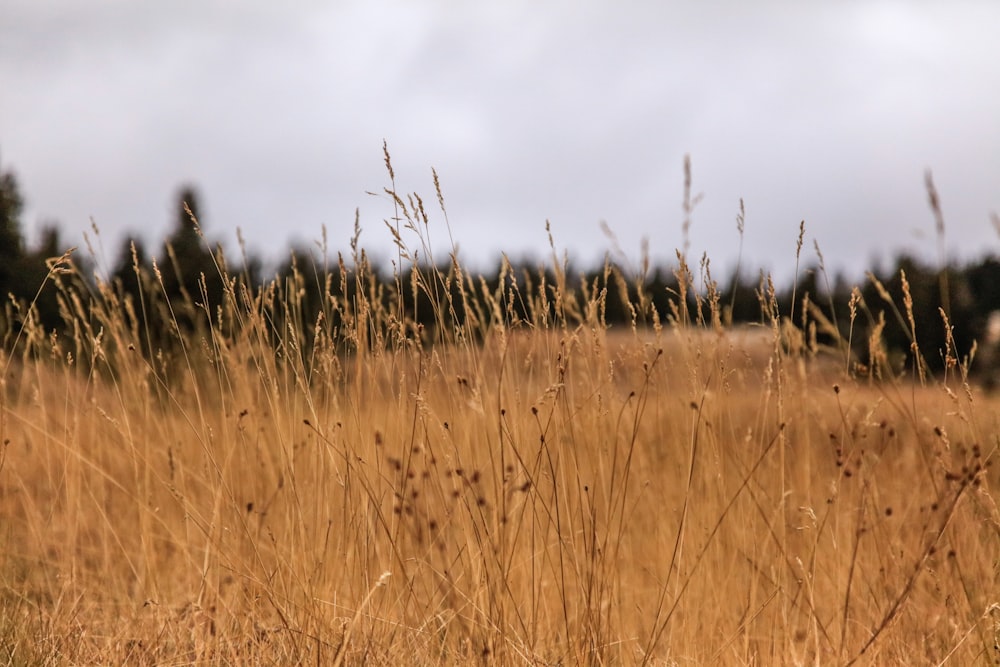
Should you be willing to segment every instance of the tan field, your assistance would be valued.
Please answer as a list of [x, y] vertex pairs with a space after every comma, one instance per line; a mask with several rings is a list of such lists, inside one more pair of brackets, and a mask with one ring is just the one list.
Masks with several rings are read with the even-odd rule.
[[[431, 298], [440, 327], [431, 333], [359, 288], [353, 298], [327, 293], [326, 318], [308, 326], [293, 318], [301, 285], [273, 285], [259, 294], [231, 291], [228, 305], [165, 351], [142, 352], [150, 334], [132, 320], [114, 285], [100, 285], [94, 306], [84, 307], [63, 287], [75, 335], [49, 338], [29, 321], [3, 359], [0, 473], [0, 661], [11, 665], [128, 664], [865, 665], [995, 664], [999, 634], [1000, 513], [993, 497], [1000, 402], [970, 386], [959, 363], [948, 377], [921, 380], [880, 372], [877, 339], [868, 360], [817, 347], [772, 309], [755, 328], [729, 329], [682, 314], [644, 328], [607, 328], [600, 315], [601, 295], [573, 291], [563, 279], [534, 293], [487, 294], [456, 263], [448, 276], [426, 271], [413, 276], [414, 289], [435, 296], [453, 287], [471, 304], [463, 321], [449, 325], [449, 301]], [[508, 307], [515, 297], [552, 303], [521, 319]], [[157, 304], [155, 275], [146, 308], [198, 311], [197, 304]], [[65, 258], [49, 277], [60, 283], [74, 270]]]

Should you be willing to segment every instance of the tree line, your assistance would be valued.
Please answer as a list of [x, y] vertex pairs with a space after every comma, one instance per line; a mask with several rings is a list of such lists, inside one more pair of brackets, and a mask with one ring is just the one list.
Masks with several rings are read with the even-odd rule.
[[[613, 262], [579, 271], [568, 265], [500, 264], [495, 272], [472, 279], [451, 261], [432, 268], [415, 261], [388, 272], [371, 264], [354, 237], [349, 253], [325, 262], [307, 251], [294, 251], [267, 277], [261, 259], [242, 252], [239, 265], [230, 266], [221, 246], [204, 237], [198, 191], [188, 185], [177, 192], [172, 229], [153, 254], [139, 239], [125, 239], [101, 286], [83, 270], [73, 271], [81, 301], [110, 297], [121, 308], [148, 355], [163, 354], [188, 333], [213, 326], [238, 327], [241, 318], [231, 310], [251, 309], [268, 299], [276, 344], [292, 329], [305, 334], [299, 345], [308, 346], [315, 327], [346, 325], [344, 310], [331, 307], [331, 297], [349, 304], [361, 291], [368, 300], [405, 314], [416, 335], [429, 337], [470, 320], [501, 316], [529, 322], [585, 320], [579, 304], [546, 297], [561, 291], [589, 295], [584, 301], [601, 310], [596, 316], [609, 326], [647, 326], [674, 321], [695, 325], [771, 324], [782, 319], [811, 340], [812, 348], [842, 349], [849, 345], [858, 360], [870, 359], [869, 338], [875, 331], [885, 348], [885, 363], [896, 373], [909, 365], [940, 373], [977, 350], [979, 361], [971, 367], [991, 377], [998, 362], [996, 332], [990, 332], [991, 316], [1000, 309], [1000, 261], [994, 253], [974, 262], [934, 267], [905, 254], [896, 257], [890, 268], [874, 270], [858, 287], [837, 276], [832, 281], [821, 266], [807, 266], [790, 285], [774, 286], [766, 275], [740, 274], [716, 281], [707, 262], [688, 267], [681, 256], [677, 266], [629, 269]], [[60, 300], [52, 271], [65, 250], [57, 225], [46, 226], [36, 246], [26, 245], [21, 218], [25, 206], [15, 173], [0, 166], [0, 294], [7, 298], [0, 316], [0, 338], [8, 354], [28, 317], [48, 332], [59, 333], [72, 324], [68, 305]], [[498, 313], [470, 312], [469, 291], [497, 295]]]

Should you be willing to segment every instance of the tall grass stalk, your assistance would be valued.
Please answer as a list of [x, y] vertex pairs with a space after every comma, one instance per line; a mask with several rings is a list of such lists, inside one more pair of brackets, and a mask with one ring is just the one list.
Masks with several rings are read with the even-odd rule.
[[[252, 286], [214, 254], [225, 298], [212, 304], [205, 275], [196, 294], [169, 295], [158, 267], [148, 271], [133, 254], [137, 294], [81, 274], [70, 253], [54, 261], [50, 273], [66, 327], [61, 334], [42, 330], [30, 304], [19, 304], [0, 368], [0, 661], [9, 664], [635, 664], [984, 664], [995, 659], [1000, 514], [993, 496], [998, 401], [974, 387], [952, 338], [943, 353], [952, 371], [940, 380], [926, 371], [907, 282], [898, 295], [877, 284], [883, 304], [869, 304], [853, 291], [847, 336], [815, 306], [818, 295], [797, 291], [787, 315], [768, 276], [758, 288], [762, 327], [732, 327], [704, 257], [697, 278], [688, 263], [686, 235], [695, 204], [685, 163], [684, 250], [678, 250], [669, 310], [657, 312], [647, 284], [648, 258], [631, 274], [609, 259], [598, 277], [576, 280], [549, 229], [551, 260], [536, 271], [516, 269], [505, 257], [493, 282], [468, 270], [454, 244], [437, 173], [433, 175], [439, 215], [418, 195], [399, 192], [387, 149], [386, 230], [396, 244], [392, 280], [385, 282], [360, 244], [357, 216], [347, 254], [329, 255], [325, 235], [316, 257], [297, 257], [288, 275]], [[911, 375], [896, 376], [885, 360], [883, 307], [909, 331], [916, 365]], [[632, 322], [620, 330], [606, 324], [610, 297], [623, 297]], [[439, 263], [430, 234], [443, 215], [451, 250]], [[854, 339], [868, 341], [868, 358], [851, 356]]]

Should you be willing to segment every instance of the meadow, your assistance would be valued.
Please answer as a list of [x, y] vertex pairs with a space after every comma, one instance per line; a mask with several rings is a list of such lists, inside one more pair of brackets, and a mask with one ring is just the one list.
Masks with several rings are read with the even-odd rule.
[[[46, 288], [58, 290], [66, 331], [46, 332], [25, 309], [0, 358], [0, 664], [605, 665], [967, 665], [1000, 663], [1000, 514], [993, 495], [1000, 401], [969, 380], [969, 359], [955, 349], [921, 351], [915, 325], [911, 352], [944, 356], [946, 372], [935, 376], [914, 365], [894, 366], [878, 330], [854, 314], [879, 305], [849, 302], [851, 329], [843, 332], [808, 308], [781, 313], [770, 281], [761, 279], [759, 325], [731, 326], [711, 277], [679, 260], [671, 311], [655, 312], [638, 285], [632, 326], [609, 326], [603, 314], [609, 293], [633, 279], [609, 262], [602, 285], [575, 280], [554, 248], [551, 263], [532, 276], [502, 264], [500, 287], [491, 291], [454, 256], [446, 270], [424, 266], [408, 248], [426, 244], [426, 219], [412, 198], [396, 197], [399, 215], [389, 226], [399, 247], [395, 286], [375, 287], [368, 258], [357, 246], [322, 275], [304, 264], [290, 280], [253, 287], [240, 283], [219, 259], [226, 303], [207, 307], [197, 294], [170, 303], [155, 272], [138, 300], [127, 299], [119, 285], [82, 278], [70, 254], [52, 260]], [[403, 305], [404, 293], [421, 294], [431, 309], [430, 326]], [[316, 319], [305, 319], [302, 300], [311, 284], [324, 296]], [[156, 310], [170, 323], [169, 331], [149, 331], [144, 315]], [[889, 294], [905, 319], [909, 294]]]

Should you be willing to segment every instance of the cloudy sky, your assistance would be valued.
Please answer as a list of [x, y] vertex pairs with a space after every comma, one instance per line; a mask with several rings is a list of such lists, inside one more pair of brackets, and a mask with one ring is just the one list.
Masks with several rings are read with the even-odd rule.
[[[78, 244], [94, 219], [111, 260], [126, 233], [157, 244], [169, 227], [178, 186], [192, 182], [201, 192], [205, 233], [233, 247], [239, 227], [253, 251], [278, 260], [291, 241], [310, 243], [326, 225], [333, 249], [347, 247], [356, 208], [361, 210], [362, 244], [385, 259], [393, 254], [383, 221], [394, 214], [389, 199], [376, 194], [389, 184], [381, 153], [384, 139], [392, 153], [398, 189], [435, 202], [431, 167], [440, 175], [454, 239], [467, 262], [487, 269], [498, 255], [546, 257], [545, 221], [550, 220], [556, 244], [582, 264], [593, 263], [612, 247], [600, 224], [605, 221], [628, 259], [636, 261], [645, 238], [655, 259], [666, 263], [682, 245], [683, 156], [691, 155], [694, 191], [702, 195], [690, 228], [690, 255], [709, 254], [716, 272], [729, 273], [741, 248], [735, 220], [741, 197], [746, 207], [743, 267], [765, 267], [781, 277], [792, 273], [799, 222], [806, 220], [806, 261], [816, 239], [829, 266], [856, 274], [903, 249], [934, 259], [938, 248], [924, 186], [924, 170], [931, 169], [945, 209], [948, 253], [969, 260], [1000, 248], [989, 214], [1000, 206], [1000, 2], [689, 2], [381, 0], [282, 3], [211, 0], [162, 2], [5, 0], [0, 16], [0, 167], [16, 171], [29, 204], [24, 223], [30, 240], [45, 221], [58, 220], [67, 244]], [[443, 217], [432, 209], [430, 235], [436, 251], [450, 248]]]

